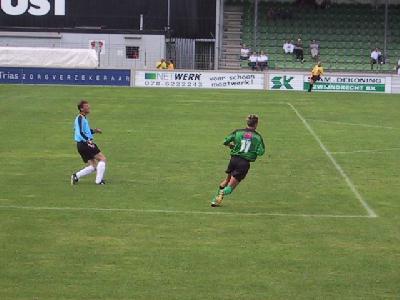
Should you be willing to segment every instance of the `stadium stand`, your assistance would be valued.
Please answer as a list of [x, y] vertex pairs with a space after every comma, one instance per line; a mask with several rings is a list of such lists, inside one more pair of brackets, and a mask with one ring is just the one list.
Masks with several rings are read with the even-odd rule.
[[[241, 41], [256, 51], [263, 50], [268, 52], [270, 59], [270, 68], [285, 69], [310, 69], [315, 63], [311, 57], [309, 47], [310, 41], [315, 38], [320, 44], [320, 57], [326, 69], [342, 71], [371, 71], [370, 56], [371, 50], [376, 47], [380, 48], [383, 54], [384, 40], [384, 6], [374, 7], [370, 5], [354, 4], [334, 4], [324, 8], [319, 8], [312, 6], [304, 6], [295, 3], [271, 2], [260, 2], [258, 11], [257, 36], [255, 45], [254, 42], [254, 12], [253, 1], [233, 1], [230, 6], [236, 5], [242, 8], [243, 12]], [[393, 71], [400, 56], [400, 6], [391, 5], [389, 9], [386, 64], [379, 66], [374, 66], [374, 70], [386, 72]], [[300, 63], [291, 55], [284, 55], [282, 47], [284, 40], [301, 38], [305, 47], [304, 52], [305, 63]], [[247, 67], [247, 62], [241, 62], [242, 69]]]

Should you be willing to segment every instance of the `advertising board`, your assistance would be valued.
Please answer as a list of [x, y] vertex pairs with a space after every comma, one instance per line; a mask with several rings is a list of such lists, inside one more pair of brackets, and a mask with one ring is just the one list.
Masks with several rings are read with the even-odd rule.
[[108, 86], [130, 86], [131, 70], [101, 69], [64, 69], [42, 68], [29, 68], [7, 67], [0, 67], [0, 83], [7, 84], [48, 84], [71, 85], [85, 85]]
[[140, 87], [189, 88], [214, 88], [219, 89], [258, 89], [260, 90], [264, 89], [264, 75], [259, 73], [223, 73], [188, 71], [181, 72], [151, 71], [137, 71], [135, 75], [135, 86]]
[[[353, 76], [349, 75], [335, 76], [326, 75], [328, 76], [322, 76], [321, 80], [314, 83], [313, 90], [316, 91], [334, 91], [357, 92], [363, 92], [390, 93], [390, 88], [391, 84], [390, 81], [391, 77], [365, 76]], [[304, 76], [303, 90], [308, 90], [309, 84], [309, 76]]]

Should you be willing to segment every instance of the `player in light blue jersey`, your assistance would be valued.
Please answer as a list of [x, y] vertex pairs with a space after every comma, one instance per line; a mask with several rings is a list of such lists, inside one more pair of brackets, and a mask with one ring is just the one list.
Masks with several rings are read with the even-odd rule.
[[99, 185], [105, 185], [104, 176], [106, 165], [106, 158], [93, 140], [93, 135], [96, 133], [102, 133], [102, 130], [98, 128], [92, 129], [90, 128], [89, 123], [86, 117], [90, 112], [90, 106], [88, 102], [82, 99], [78, 105], [79, 115], [75, 118], [74, 127], [74, 139], [77, 144], [77, 149], [82, 158], [83, 161], [88, 164], [85, 168], [71, 175], [71, 185], [74, 185], [78, 183], [80, 178], [88, 175], [96, 171], [96, 178], [95, 183]]

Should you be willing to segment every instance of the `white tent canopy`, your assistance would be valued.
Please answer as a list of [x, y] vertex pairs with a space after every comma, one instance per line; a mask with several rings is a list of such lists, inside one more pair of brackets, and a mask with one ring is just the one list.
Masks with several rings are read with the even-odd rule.
[[98, 65], [98, 55], [94, 49], [72, 49], [50, 48], [22, 47], [0, 47], [0, 66], [5, 67], [34, 67], [57, 68], [96, 68]]

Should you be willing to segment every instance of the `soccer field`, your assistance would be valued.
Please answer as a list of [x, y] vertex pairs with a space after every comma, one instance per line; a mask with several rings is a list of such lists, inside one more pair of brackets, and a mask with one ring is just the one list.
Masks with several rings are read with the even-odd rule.
[[[199, 90], [17, 86], [2, 85], [0, 89], [0, 229], [0, 299], [339, 299], [400, 299], [400, 117], [399, 95]], [[231, 195], [225, 198], [222, 208], [210, 208], [210, 201], [222, 179], [229, 159], [229, 150], [222, 146], [223, 138], [234, 129], [243, 127], [248, 113], [257, 113], [260, 117], [259, 131], [267, 143], [267, 153], [253, 164], [248, 176]], [[92, 127], [101, 127], [105, 133], [94, 138], [108, 160], [105, 186], [95, 186], [93, 176], [82, 179], [77, 186], [69, 186], [70, 175], [83, 166], [72, 137], [73, 121], [77, 113], [76, 104], [82, 98], [91, 101], [92, 113], [89, 117]]]

